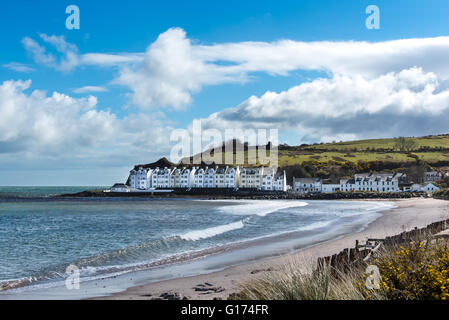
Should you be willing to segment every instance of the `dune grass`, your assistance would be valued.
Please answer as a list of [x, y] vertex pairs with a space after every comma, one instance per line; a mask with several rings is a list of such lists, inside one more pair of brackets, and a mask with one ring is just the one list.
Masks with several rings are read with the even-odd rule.
[[[292, 260], [280, 270], [270, 273], [266, 273], [260, 277], [252, 279], [242, 284], [238, 293], [233, 296], [234, 299], [249, 300], [442, 300], [449, 299], [449, 250], [448, 241], [441, 239], [437, 241], [430, 238], [423, 237], [402, 245], [392, 245], [381, 249], [365, 264], [361, 264], [357, 267], [352, 266], [345, 272], [336, 270], [327, 265], [317, 268], [303, 262]], [[366, 285], [369, 274], [365, 272], [368, 265], [376, 266], [380, 273], [380, 277], [374, 288]]]

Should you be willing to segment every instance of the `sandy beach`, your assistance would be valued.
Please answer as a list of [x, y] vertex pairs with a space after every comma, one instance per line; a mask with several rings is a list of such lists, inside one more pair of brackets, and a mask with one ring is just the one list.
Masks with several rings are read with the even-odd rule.
[[[248, 280], [253, 277], [257, 277], [266, 272], [275, 272], [292, 259], [302, 261], [306, 264], [315, 261], [318, 257], [327, 256], [338, 252], [345, 248], [354, 246], [356, 240], [364, 241], [369, 238], [381, 238], [395, 234], [418, 227], [423, 227], [431, 223], [449, 218], [449, 201], [419, 198], [415, 199], [393, 200], [397, 207], [387, 211], [382, 212], [382, 216], [370, 224], [363, 231], [347, 235], [335, 240], [324, 242], [296, 252], [259, 261], [246, 263], [227, 268], [221, 271], [196, 276], [179, 278], [146, 284], [130, 288], [125, 291], [105, 297], [99, 297], [94, 299], [121, 299], [132, 300], [156, 298], [165, 293], [177, 293], [190, 299], [201, 300], [209, 300], [217, 298], [225, 299], [232, 293], [237, 291], [239, 284]], [[194, 287], [206, 283], [215, 288], [219, 288], [218, 292], [195, 291]]]

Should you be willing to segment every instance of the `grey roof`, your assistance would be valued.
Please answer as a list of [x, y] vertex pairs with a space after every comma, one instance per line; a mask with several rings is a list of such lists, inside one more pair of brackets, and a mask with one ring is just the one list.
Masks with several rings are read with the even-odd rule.
[[260, 172], [259, 168], [244, 168], [242, 169], [242, 173], [245, 172], [243, 173], [250, 174], [255, 174]]
[[355, 182], [369, 182], [388, 181], [396, 180], [403, 176], [403, 174], [397, 173], [359, 173], [354, 175], [354, 178]]
[[321, 182], [322, 179], [320, 178], [294, 178], [294, 183], [307, 184], [315, 183], [317, 182]]
[[195, 172], [194, 174], [197, 175], [201, 174], [199, 173], [204, 174], [205, 173], [205, 169], [203, 168], [198, 168]]
[[111, 188], [128, 188], [128, 186], [122, 183], [118, 183], [114, 184]]
[[190, 174], [192, 169], [187, 168], [183, 168], [182, 173], [183, 174], [187, 173]]
[[221, 167], [216, 170], [216, 174], [224, 174], [226, 173], [228, 168], [226, 167]]
[[277, 171], [274, 176], [274, 180], [278, 180], [279, 178], [283, 178], [285, 173], [285, 171]]

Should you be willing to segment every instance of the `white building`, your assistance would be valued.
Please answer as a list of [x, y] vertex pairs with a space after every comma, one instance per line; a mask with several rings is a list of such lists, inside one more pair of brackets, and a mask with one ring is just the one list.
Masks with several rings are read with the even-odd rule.
[[226, 186], [225, 181], [225, 177], [226, 173], [229, 168], [230, 167], [220, 167], [216, 169], [215, 174], [215, 186], [218, 188], [225, 188]]
[[243, 188], [249, 188], [262, 189], [263, 177], [263, 172], [264, 168], [263, 167], [259, 167], [257, 168], [243, 168], [240, 172], [240, 187]]
[[125, 192], [129, 192], [131, 191], [130, 187], [122, 183], [117, 183], [112, 186], [109, 191], [112, 192], [122, 193]]
[[322, 184], [322, 192], [325, 193], [332, 193], [337, 192], [341, 190], [341, 185], [339, 184]]
[[287, 190], [287, 183], [286, 172], [284, 171], [278, 171], [275, 175], [273, 181], [273, 190], [278, 191], [286, 192]]
[[217, 188], [236, 188], [238, 187], [239, 177], [239, 167], [231, 167], [225, 166], [227, 167], [219, 167], [215, 169], [214, 176], [214, 187]]
[[204, 183], [205, 169], [203, 168], [197, 168], [194, 175], [194, 187], [197, 188], [202, 188], [204, 187]]
[[295, 192], [306, 193], [321, 192], [322, 190], [322, 179], [320, 178], [293, 178], [293, 189]]
[[225, 188], [237, 188], [239, 185], [240, 171], [239, 167], [234, 168], [234, 167], [228, 168], [230, 167], [227, 167], [224, 175], [225, 177]]
[[399, 180], [400, 174], [392, 173], [363, 173], [361, 174], [355, 174], [354, 179], [342, 179], [340, 182], [340, 190], [344, 192], [371, 191], [372, 192], [399, 192]]
[[130, 187], [134, 189], [142, 190], [146, 190], [150, 188], [151, 188], [152, 185], [151, 176], [153, 172], [153, 169], [148, 169], [141, 167], [136, 170], [134, 169], [130, 171], [129, 182]]
[[411, 191], [418, 192], [433, 192], [438, 191], [441, 189], [432, 183], [425, 183], [423, 184], [413, 184], [411, 188]]
[[439, 191], [440, 189], [440, 188], [436, 186], [432, 183], [428, 183], [423, 186], [423, 190], [426, 192], [432, 192]]
[[180, 181], [180, 188], [190, 188], [194, 186], [194, 176], [196, 169], [196, 168], [192, 167], [194, 168], [184, 168], [182, 171]]
[[429, 171], [424, 173], [424, 183], [433, 182], [435, 182], [441, 179], [442, 179], [442, 175], [440, 172], [436, 171]]
[[286, 191], [288, 186], [285, 171], [279, 173], [277, 168], [266, 168], [262, 167], [254, 168], [245, 168], [241, 170], [239, 167], [227, 167], [217, 168], [209, 167], [175, 168], [177, 167], [168, 168], [144, 168], [142, 167], [131, 170], [129, 177], [129, 185], [131, 189], [141, 190], [177, 188], [240, 188], [250, 188], [268, 191]]
[[181, 182], [181, 178], [183, 169], [178, 168], [174, 168], [171, 172], [170, 183], [170, 187], [173, 188], [180, 188]]
[[213, 168], [206, 167], [205, 169], [203, 181], [203, 187], [206, 188], [215, 188], [215, 171], [217, 171]]
[[274, 183], [275, 177], [277, 170], [277, 168], [263, 168], [262, 177], [262, 182], [261, 189], [266, 191], [270, 191], [274, 190]]
[[155, 188], [170, 188], [171, 184], [171, 172], [175, 169], [171, 169], [167, 167], [163, 169], [157, 168], [153, 171], [152, 178], [152, 187]]

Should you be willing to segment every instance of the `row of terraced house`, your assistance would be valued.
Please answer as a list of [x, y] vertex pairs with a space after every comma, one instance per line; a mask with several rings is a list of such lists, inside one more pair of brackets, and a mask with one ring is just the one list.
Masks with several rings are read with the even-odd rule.
[[295, 192], [310, 193], [317, 193], [325, 192], [323, 193], [344, 192], [363, 191], [386, 192], [400, 192], [399, 185], [401, 182], [405, 182], [406, 175], [402, 173], [362, 173], [360, 174], [355, 174], [353, 179], [343, 179], [337, 184], [327, 184], [323, 183], [321, 178], [300, 178], [298, 179], [294, 178], [293, 183], [293, 188]]
[[420, 191], [429, 192], [439, 191], [439, 188], [433, 182], [442, 178], [442, 174], [435, 172], [426, 172], [424, 175], [424, 183], [420, 184], [415, 183], [409, 185], [406, 183], [407, 177], [405, 173], [363, 173], [355, 174], [353, 179], [341, 179], [339, 183], [336, 184], [324, 183], [321, 178], [293, 178], [293, 191], [301, 193], [323, 193], [346, 192], [396, 192], [407, 191], [422, 192]]
[[129, 177], [128, 184], [130, 188], [140, 190], [159, 189], [182, 188], [188, 189], [193, 188], [230, 188], [234, 189], [241, 188], [249, 188], [267, 191], [287, 191], [287, 181], [285, 171], [281, 171], [276, 168], [259, 167], [255, 168], [248, 168], [228, 167], [219, 167], [167, 168], [146, 168], [142, 167], [131, 170]]

